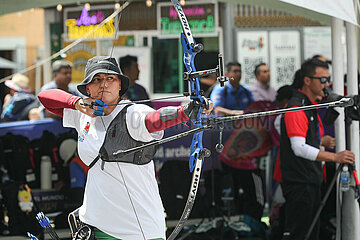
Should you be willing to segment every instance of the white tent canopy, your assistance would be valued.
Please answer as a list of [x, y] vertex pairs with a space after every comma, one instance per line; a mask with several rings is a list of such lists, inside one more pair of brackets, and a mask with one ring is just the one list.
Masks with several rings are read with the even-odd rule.
[[[353, 5], [352, 0], [315, 0], [317, 1], [311, 0], [218, 0], [221, 2], [227, 2], [236, 4], [240, 4], [261, 6], [266, 8], [275, 9], [313, 20], [325, 25], [331, 25], [331, 16], [337, 17], [344, 20], [352, 23], [356, 21], [355, 7]], [[319, 6], [316, 8], [312, 7], [314, 6]], [[347, 17], [348, 20], [343, 19]], [[331, 11], [328, 9], [332, 9]], [[349, 14], [349, 16], [345, 15]]]
[[353, 24], [358, 25], [355, 8], [353, 0], [340, 0], [342, 1], [334, 0], [315, 0], [317, 1], [311, 0], [279, 0], [284, 2], [304, 8], [331, 16], [345, 21]]

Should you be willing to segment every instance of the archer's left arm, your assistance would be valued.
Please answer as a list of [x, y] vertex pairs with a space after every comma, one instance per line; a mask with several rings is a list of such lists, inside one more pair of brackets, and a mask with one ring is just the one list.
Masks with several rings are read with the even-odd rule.
[[178, 107], [164, 107], [152, 112], [148, 113], [145, 118], [145, 123], [147, 130], [148, 128], [149, 133], [157, 132], [178, 124], [181, 123], [186, 122], [189, 118], [184, 112], [184, 107], [186, 106], [180, 106]]
[[[190, 117], [191, 119], [196, 118], [200, 106], [194, 101], [192, 101], [188, 104], [183, 106], [175, 107], [164, 107], [154, 111], [148, 113], [145, 118], [145, 123], [146, 127], [150, 133], [160, 131], [178, 124], [188, 121]], [[210, 100], [208, 109], [203, 109], [203, 113], [207, 115], [211, 113], [212, 109], [212, 103]]]

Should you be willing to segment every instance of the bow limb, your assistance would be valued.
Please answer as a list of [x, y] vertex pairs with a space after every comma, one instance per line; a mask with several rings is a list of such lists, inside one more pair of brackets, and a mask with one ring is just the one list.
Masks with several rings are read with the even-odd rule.
[[[204, 157], [209, 152], [203, 149], [203, 131], [198, 132], [194, 133], [190, 150], [191, 151], [190, 155], [189, 164], [190, 172], [193, 172], [192, 182], [185, 207], [181, 217], [173, 231], [167, 240], [173, 240], [179, 234], [190, 214], [195, 201], [197, 191], [201, 174], [201, 170]], [[182, 26], [183, 32], [181, 35], [181, 42], [184, 54], [184, 64], [188, 72], [196, 72], [194, 63], [195, 55], [203, 49], [202, 45], [196, 43], [191, 32], [190, 27], [184, 12], [178, 0], [171, 0], [178, 14]], [[189, 78], [190, 90], [189, 94], [191, 100], [199, 101], [204, 104], [205, 100], [202, 94], [200, 87], [199, 78]], [[202, 118], [202, 108], [201, 106], [195, 120], [195, 128], [201, 129], [203, 127]]]
[[196, 45], [191, 32], [190, 27], [185, 14], [181, 6], [181, 5], [178, 0], [171, 0], [177, 12], [182, 26], [183, 32], [188, 39], [189, 41], [190, 46], [194, 47]]

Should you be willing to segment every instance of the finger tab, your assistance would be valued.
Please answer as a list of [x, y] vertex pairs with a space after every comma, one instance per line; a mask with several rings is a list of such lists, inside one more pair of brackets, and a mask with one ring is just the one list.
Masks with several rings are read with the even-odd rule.
[[104, 108], [103, 107], [99, 107], [99, 105], [95, 111], [94, 109], [94, 115], [101, 116], [103, 116], [104, 110]]
[[98, 106], [103, 106], [104, 105], [103, 101], [102, 101], [99, 99], [95, 99], [95, 104]]

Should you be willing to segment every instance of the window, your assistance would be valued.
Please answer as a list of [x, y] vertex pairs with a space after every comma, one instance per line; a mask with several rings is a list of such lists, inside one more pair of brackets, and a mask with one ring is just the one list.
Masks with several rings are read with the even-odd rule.
[[[183, 51], [179, 39], [163, 39], [153, 38], [152, 52], [153, 72], [153, 90], [155, 94], [161, 93], [168, 94], [172, 94], [183, 93], [184, 89], [184, 83], [182, 75], [185, 70], [183, 63]], [[195, 56], [195, 64], [196, 70], [203, 70], [217, 67], [218, 61], [217, 57], [218, 53], [218, 37], [213, 37], [211, 38], [203, 38], [195, 39], [196, 42], [204, 44], [204, 50]], [[185, 88], [187, 88], [186, 84]]]

